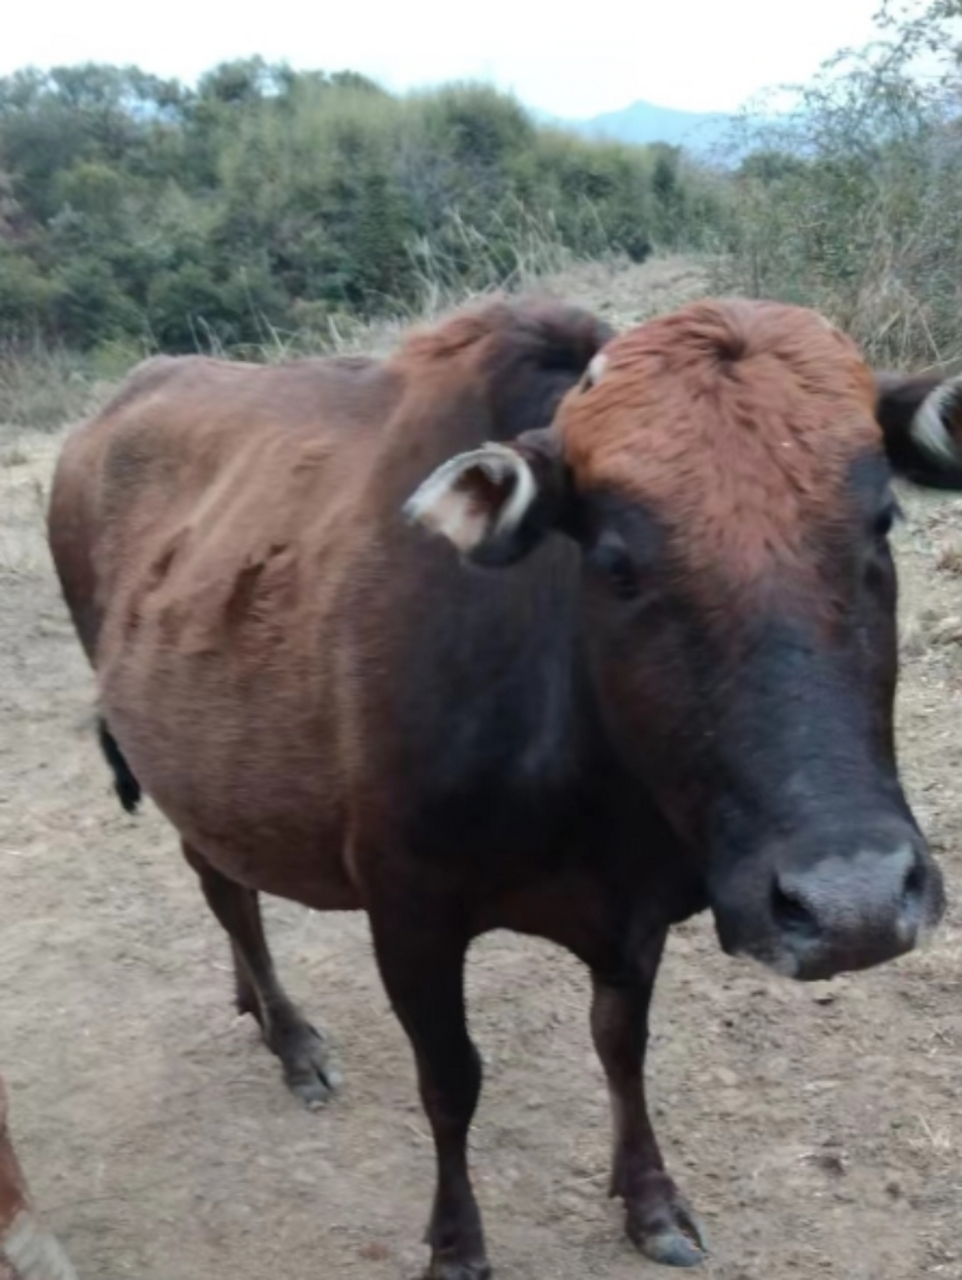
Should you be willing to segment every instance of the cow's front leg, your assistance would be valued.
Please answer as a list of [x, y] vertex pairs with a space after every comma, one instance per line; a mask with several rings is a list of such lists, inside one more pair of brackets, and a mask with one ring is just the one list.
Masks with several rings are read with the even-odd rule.
[[29, 1204], [26, 1185], [6, 1127], [6, 1103], [3, 1084], [0, 1080], [0, 1280], [77, 1280], [76, 1273], [57, 1241], [36, 1219]]
[[469, 937], [456, 928], [457, 911], [432, 901], [399, 901], [393, 898], [382, 914], [372, 909], [371, 922], [380, 971], [392, 1005], [411, 1042], [416, 1060], [422, 1102], [433, 1132], [437, 1162], [437, 1183], [433, 1210], [425, 1239], [432, 1246], [428, 1280], [486, 1280], [490, 1276], [480, 1215], [470, 1182], [467, 1163], [467, 1136], [480, 1093], [482, 1074], [480, 1058], [467, 1032], [462, 976]]
[[632, 1241], [645, 1255], [662, 1264], [685, 1267], [697, 1265], [706, 1258], [706, 1245], [702, 1225], [666, 1171], [645, 1105], [644, 1062], [648, 1036], [648, 1010], [666, 934], [661, 930], [645, 948], [639, 968], [615, 981], [594, 972], [591, 1023], [593, 1040], [606, 1075], [613, 1115], [614, 1145], [611, 1195], [622, 1198], [626, 1208], [626, 1230]]

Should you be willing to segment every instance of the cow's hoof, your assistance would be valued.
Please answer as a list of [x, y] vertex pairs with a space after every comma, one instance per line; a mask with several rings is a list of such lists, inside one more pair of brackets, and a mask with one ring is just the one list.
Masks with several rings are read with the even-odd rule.
[[652, 1260], [664, 1265], [678, 1267], [694, 1267], [704, 1262], [709, 1254], [704, 1226], [689, 1204], [666, 1175], [660, 1175], [656, 1189], [647, 1197], [627, 1207], [627, 1233], [637, 1248]]
[[0, 1242], [0, 1277], [21, 1277], [25, 1280], [77, 1280], [76, 1272], [56, 1239], [40, 1226], [30, 1212], [23, 1212], [14, 1221]]
[[639, 1249], [651, 1260], [664, 1265], [683, 1268], [694, 1267], [703, 1263], [707, 1258], [707, 1250], [704, 1246], [704, 1236], [700, 1233], [696, 1238], [683, 1230], [676, 1228], [648, 1235], [636, 1242]]
[[312, 1027], [305, 1023], [297, 1029], [296, 1034], [287, 1034], [278, 1050], [288, 1088], [308, 1109], [316, 1109], [324, 1105], [343, 1082], [343, 1077], [334, 1060], [329, 1042]]
[[486, 1260], [462, 1261], [434, 1256], [425, 1275], [425, 1280], [491, 1280], [492, 1271]]

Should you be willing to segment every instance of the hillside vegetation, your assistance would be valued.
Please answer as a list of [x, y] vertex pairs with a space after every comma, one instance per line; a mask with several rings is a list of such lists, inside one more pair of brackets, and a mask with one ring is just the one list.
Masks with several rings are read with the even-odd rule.
[[757, 296], [773, 296], [818, 307], [860, 341], [872, 359], [903, 366], [962, 360], [962, 46], [959, 41], [962, 0], [934, 0], [923, 7], [887, 5], [879, 15], [879, 39], [866, 49], [843, 51], [797, 94], [794, 107], [777, 125], [758, 125], [748, 116], [739, 141], [751, 151], [731, 180], [724, 233], [729, 259], [720, 284]]
[[461, 86], [399, 99], [355, 74], [296, 73], [255, 60], [218, 66], [194, 90], [129, 69], [92, 65], [18, 74], [0, 81], [0, 340], [96, 348], [122, 340], [173, 351], [215, 346], [262, 345], [295, 333], [327, 331], [345, 314], [362, 317], [419, 308], [443, 295], [513, 283], [559, 265], [566, 255], [592, 259], [612, 252], [639, 262], [656, 246], [699, 246], [701, 228], [718, 221], [710, 185], [672, 150], [596, 143], [535, 125], [518, 102], [489, 88]]
[[839, 53], [779, 116], [770, 102], [745, 115], [714, 165], [666, 145], [643, 147], [593, 140], [540, 124], [511, 96], [470, 84], [399, 98], [355, 74], [299, 73], [255, 59], [216, 66], [193, 89], [128, 68], [95, 65], [18, 73], [0, 81], [0, 419], [54, 425], [86, 403], [92, 381], [115, 378], [146, 350], [206, 350], [258, 358], [344, 346], [372, 321], [419, 316], [489, 287], [516, 288], [580, 262], [641, 263], [653, 250], [697, 258], [708, 289], [785, 299], [818, 307], [858, 339], [873, 360], [902, 366], [962, 361], [962, 82], [958, 31], [962, 0], [931, 0], [879, 14], [879, 39], [867, 49]]

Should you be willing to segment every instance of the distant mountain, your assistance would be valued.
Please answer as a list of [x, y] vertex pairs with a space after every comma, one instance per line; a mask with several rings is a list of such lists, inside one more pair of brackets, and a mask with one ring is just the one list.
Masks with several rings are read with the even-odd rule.
[[565, 120], [536, 113], [538, 119], [589, 137], [609, 139], [634, 144], [666, 143], [675, 146], [682, 146], [696, 154], [703, 154], [728, 141], [733, 117], [720, 113], [701, 113], [663, 107], [640, 100], [620, 110], [604, 113], [586, 120]]

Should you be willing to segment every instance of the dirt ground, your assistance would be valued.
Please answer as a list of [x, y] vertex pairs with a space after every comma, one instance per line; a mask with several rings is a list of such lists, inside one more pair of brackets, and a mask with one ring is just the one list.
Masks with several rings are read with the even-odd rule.
[[[233, 1016], [227, 946], [162, 820], [151, 809], [134, 821], [119, 811], [90, 733], [92, 683], [68, 624], [46, 556], [39, 519], [57, 440], [0, 428], [0, 1065], [10, 1088], [14, 1134], [35, 1192], [85, 1280], [414, 1280], [426, 1255], [419, 1243], [432, 1191], [433, 1161], [408, 1049], [377, 980], [364, 918], [315, 915], [283, 903], [266, 904], [279, 967], [292, 993], [338, 1041], [347, 1079], [341, 1095], [322, 1113], [306, 1114], [289, 1095], [250, 1021]], [[649, 1075], [656, 1122], [669, 1165], [708, 1223], [714, 1255], [700, 1273], [711, 1280], [885, 1280], [962, 1276], [962, 911], [955, 907], [932, 948], [876, 972], [799, 987], [721, 956], [706, 918], [679, 929], [672, 938], [657, 997]], [[624, 1280], [668, 1274], [634, 1254], [622, 1235], [618, 1209], [605, 1198], [610, 1132], [602, 1077], [588, 1041], [586, 977], [572, 960], [545, 945], [498, 934], [475, 947], [470, 968], [471, 1023], [486, 1063], [486, 1087], [473, 1138], [474, 1173], [499, 1280]], [[904, 661], [900, 700], [900, 742], [907, 788], [946, 871], [953, 900], [962, 890], [962, 500], [912, 494], [899, 540]], [[570, 288], [626, 320], [698, 286], [679, 267], [671, 278], [584, 273]]]

